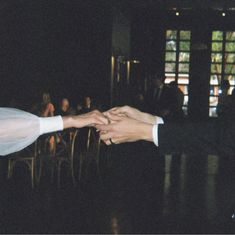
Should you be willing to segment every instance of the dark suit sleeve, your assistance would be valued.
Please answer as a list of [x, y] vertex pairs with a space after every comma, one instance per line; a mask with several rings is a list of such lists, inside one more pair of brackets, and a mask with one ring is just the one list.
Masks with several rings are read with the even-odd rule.
[[[230, 154], [234, 151], [233, 147], [228, 142], [229, 134], [228, 130], [223, 126], [219, 125], [215, 122], [207, 122], [203, 123], [167, 123], [159, 126], [158, 131], [158, 135], [159, 149], [160, 153], [165, 154], [177, 153], [181, 152], [193, 154], [197, 153], [200, 154], [219, 154], [221, 153], [226, 154], [230, 153]], [[228, 143], [225, 145], [224, 142]]]

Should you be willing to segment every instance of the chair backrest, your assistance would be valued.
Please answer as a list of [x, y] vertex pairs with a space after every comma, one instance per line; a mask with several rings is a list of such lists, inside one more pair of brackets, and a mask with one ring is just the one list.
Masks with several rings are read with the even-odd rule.
[[76, 129], [75, 131], [71, 132], [72, 136], [70, 140], [70, 148], [69, 151], [70, 157], [73, 161], [74, 156], [75, 142], [78, 134], [78, 130]]
[[29, 157], [36, 158], [39, 154], [39, 149], [38, 140], [37, 140], [30, 145], [24, 149], [19, 152], [18, 152], [14, 155], [19, 155]]
[[99, 136], [95, 130], [94, 128], [89, 128], [88, 132], [86, 149], [88, 153], [89, 152], [92, 151], [94, 153], [98, 155], [99, 155], [100, 149], [100, 145], [101, 141]]
[[[39, 155], [44, 156], [47, 156], [52, 157], [56, 155], [56, 146], [56, 133], [53, 133], [45, 135], [39, 137], [37, 141], [38, 156]], [[53, 137], [54, 143], [53, 149], [50, 149], [50, 142], [52, 139]]]
[[[59, 142], [56, 142], [55, 147], [55, 156], [60, 157], [58, 156], [66, 157], [71, 160], [73, 160], [74, 156], [75, 146], [76, 139], [78, 134], [78, 130], [76, 129], [69, 129], [71, 130], [66, 130], [66, 132], [62, 133], [64, 132], [57, 133], [57, 139], [59, 139]], [[63, 134], [66, 134], [66, 139], [63, 139]]]

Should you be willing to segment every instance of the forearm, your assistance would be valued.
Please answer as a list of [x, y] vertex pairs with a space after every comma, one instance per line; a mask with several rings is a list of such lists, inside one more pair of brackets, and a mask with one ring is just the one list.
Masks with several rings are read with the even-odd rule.
[[103, 115], [103, 114], [96, 110], [93, 111], [85, 114], [78, 115], [74, 115], [63, 117], [59, 116], [47, 118], [40, 118], [41, 125], [40, 125], [43, 132], [40, 133], [47, 133], [51, 132], [58, 131], [69, 128], [82, 128], [88, 126], [94, 126], [98, 124], [108, 124], [108, 120]]
[[62, 116], [63, 124], [63, 128], [65, 129], [74, 127], [74, 120], [73, 116], [64, 116], [63, 118]]
[[73, 116], [62, 116], [64, 117], [58, 116], [54, 116], [56, 117], [50, 117], [40, 118], [40, 134], [43, 134], [53, 132], [60, 131], [64, 129], [72, 128], [76, 126], [75, 121], [75, 117]]
[[74, 116], [60, 117], [62, 116], [46, 117], [39, 117], [27, 112], [20, 110], [9, 108], [0, 108], [0, 155], [4, 155], [12, 153], [20, 150], [26, 147], [32, 143], [41, 135], [49, 133], [54, 132], [60, 131], [67, 128], [81, 128], [87, 126], [94, 126], [98, 124], [107, 124], [108, 122], [106, 118], [98, 111], [96, 110], [86, 114]]

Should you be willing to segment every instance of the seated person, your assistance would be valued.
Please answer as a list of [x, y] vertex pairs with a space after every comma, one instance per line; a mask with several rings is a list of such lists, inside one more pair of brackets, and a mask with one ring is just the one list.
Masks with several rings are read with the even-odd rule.
[[94, 110], [94, 106], [93, 106], [91, 97], [90, 96], [86, 96], [84, 99], [84, 104], [82, 109], [82, 113], [86, 113], [91, 111]]
[[40, 112], [40, 116], [45, 117], [49, 117], [54, 116], [55, 109], [54, 106], [51, 101], [50, 94], [48, 93], [43, 93], [42, 98], [41, 108]]
[[63, 98], [61, 101], [60, 106], [57, 112], [57, 115], [65, 116], [69, 115], [73, 115], [75, 114], [75, 110], [72, 110], [74, 109], [70, 107], [70, 103], [68, 99], [67, 98]]
[[[58, 115], [63, 116], [74, 115], [76, 114], [75, 110], [73, 110], [70, 106], [69, 100], [67, 98], [63, 98], [61, 101], [59, 109], [56, 113]], [[65, 146], [70, 141], [72, 137], [72, 133], [74, 133], [70, 131], [72, 130], [65, 130], [65, 131], [57, 133], [57, 139], [56, 137], [57, 144], [60, 143], [64, 145]]]
[[78, 115], [82, 113], [82, 110], [83, 108], [80, 102], [77, 102], [76, 109], [76, 114]]
[[[50, 94], [45, 92], [42, 96], [42, 100], [40, 112], [39, 116], [46, 117], [50, 117], [54, 116], [55, 109], [53, 103], [52, 105]], [[53, 136], [49, 136], [47, 142], [48, 140], [49, 150], [51, 152], [53, 152], [55, 148], [55, 137]]]

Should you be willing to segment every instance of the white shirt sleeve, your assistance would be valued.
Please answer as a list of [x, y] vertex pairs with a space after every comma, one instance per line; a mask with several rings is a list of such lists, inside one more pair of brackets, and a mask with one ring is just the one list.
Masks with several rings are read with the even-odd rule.
[[63, 130], [63, 121], [61, 116], [57, 116], [53, 117], [49, 117], [39, 118], [40, 124], [40, 135], [52, 132], [60, 131]]
[[162, 118], [158, 116], [156, 116], [156, 124], [164, 124], [164, 122]]
[[42, 134], [63, 130], [63, 121], [61, 116], [52, 117], [44, 118], [40, 118], [30, 113], [20, 110], [12, 108], [0, 108], [0, 156], [10, 154], [21, 150], [31, 144]]
[[158, 146], [158, 125], [160, 124], [164, 124], [164, 122], [162, 118], [157, 116], [156, 117], [156, 123], [157, 124], [153, 125], [152, 131], [153, 141], [156, 146]]

